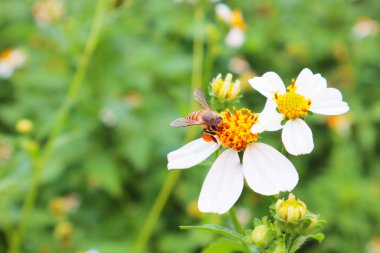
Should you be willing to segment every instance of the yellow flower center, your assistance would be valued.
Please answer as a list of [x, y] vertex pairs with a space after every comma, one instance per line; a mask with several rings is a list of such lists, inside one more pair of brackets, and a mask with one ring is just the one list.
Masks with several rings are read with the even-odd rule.
[[307, 99], [303, 96], [297, 93], [296, 92], [297, 87], [294, 83], [294, 79], [293, 78], [292, 83], [292, 84], [287, 87], [288, 91], [284, 94], [279, 94], [275, 93], [275, 95], [274, 99], [277, 104], [278, 108], [278, 111], [283, 114], [284, 114], [287, 119], [301, 118], [306, 116], [311, 105], [311, 100]]
[[259, 134], [253, 134], [250, 130], [253, 124], [257, 122], [258, 115], [252, 112], [248, 109], [244, 108], [237, 110], [233, 107], [233, 115], [228, 109], [220, 114], [223, 119], [223, 123], [221, 129], [216, 132], [218, 139], [224, 147], [229, 147], [238, 151], [244, 150], [248, 144], [253, 142], [257, 140]]
[[239, 28], [243, 30], [247, 29], [246, 28], [246, 25], [243, 18], [241, 11], [237, 9], [236, 9], [232, 11], [231, 20], [231, 26], [235, 28]]
[[8, 49], [4, 50], [4, 51], [0, 53], [0, 60], [5, 60], [9, 58], [12, 52], [12, 49]]

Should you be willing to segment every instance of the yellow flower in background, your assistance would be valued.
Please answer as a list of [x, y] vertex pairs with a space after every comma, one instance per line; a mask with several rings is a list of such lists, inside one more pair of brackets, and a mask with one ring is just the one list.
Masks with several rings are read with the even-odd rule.
[[328, 116], [326, 119], [326, 123], [329, 128], [333, 130], [338, 134], [344, 136], [346, 136], [350, 134], [352, 123], [353, 120], [351, 115], [344, 114], [346, 115], [338, 115]]
[[246, 24], [243, 17], [242, 12], [238, 9], [233, 10], [225, 4], [220, 3], [215, 6], [215, 10], [217, 17], [224, 21], [224, 22], [230, 26], [230, 30], [225, 39], [226, 45], [232, 48], [237, 48], [242, 46], [245, 40], [245, 36], [244, 32], [246, 28]]
[[16, 124], [16, 128], [17, 132], [21, 133], [22, 134], [26, 134], [30, 133], [33, 129], [33, 122], [31, 120], [27, 119], [20, 119]]
[[219, 99], [226, 100], [232, 100], [236, 98], [239, 94], [241, 89], [241, 85], [239, 80], [235, 80], [235, 82], [232, 82], [232, 78], [233, 78], [232, 74], [228, 73], [223, 81], [222, 76], [223, 75], [219, 74], [217, 75], [210, 84], [212, 89], [212, 94], [219, 98]]
[[19, 49], [14, 49], [10, 48], [5, 50], [0, 53], [0, 78], [4, 78], [5, 79], [11, 77], [15, 69], [19, 68], [20, 67], [24, 64], [26, 59], [26, 55], [23, 50]]
[[73, 236], [74, 230], [74, 228], [72, 224], [68, 222], [64, 221], [60, 222], [59, 222], [55, 228], [54, 233], [55, 238], [63, 245], [67, 245], [71, 244]]
[[60, 0], [40, 0], [35, 4], [33, 13], [36, 21], [38, 25], [43, 27], [60, 20], [65, 14], [65, 10], [63, 2]]

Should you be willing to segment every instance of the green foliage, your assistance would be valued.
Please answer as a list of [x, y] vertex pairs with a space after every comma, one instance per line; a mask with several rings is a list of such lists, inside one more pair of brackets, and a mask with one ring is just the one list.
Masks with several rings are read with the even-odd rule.
[[[265, 100], [247, 84], [247, 78], [273, 70], [282, 76], [288, 85], [304, 66], [324, 75], [330, 86], [339, 88], [350, 107], [350, 111], [342, 121], [315, 115], [305, 118], [313, 130], [315, 147], [311, 156], [289, 157], [299, 172], [300, 180], [294, 193], [307, 203], [309, 209], [321, 214], [322, 218], [328, 221], [323, 232], [327, 235], [322, 244], [306, 243], [300, 252], [343, 252], [350, 253], [363, 252], [368, 244], [380, 235], [380, 158], [379, 154], [380, 104], [380, 77], [379, 24], [380, 2], [375, 0], [355, 1], [303, 1], [299, 0], [289, 1], [226, 1], [230, 6], [241, 8], [247, 24], [246, 41], [241, 49], [228, 49], [223, 40], [229, 28], [215, 19], [214, 3], [203, 1], [205, 16], [204, 24], [196, 28], [194, 21], [194, 6], [185, 2], [180, 4], [170, 1], [138, 1], [126, 0], [117, 7], [110, 1], [98, 44], [92, 57], [81, 88], [44, 168], [34, 210], [29, 220], [22, 251], [27, 253], [74, 252], [96, 248], [102, 253], [130, 252], [138, 234], [168, 173], [166, 167], [166, 154], [183, 144], [186, 129], [171, 129], [168, 125], [173, 119], [187, 115], [194, 105], [190, 90], [195, 29], [202, 29], [205, 36], [202, 83], [196, 84], [206, 92], [208, 84], [217, 73], [231, 72], [242, 81], [244, 105], [258, 112], [263, 108]], [[0, 252], [6, 252], [13, 233], [20, 219], [22, 204], [31, 184], [34, 158], [45, 144], [49, 133], [65, 100], [69, 85], [79, 64], [95, 12], [94, 0], [63, 0], [66, 9], [64, 17], [46, 26], [38, 26], [32, 13], [36, 1], [0, 0], [0, 51], [9, 48], [22, 48], [27, 54], [27, 62], [8, 79], [0, 79]], [[197, 200], [202, 183], [210, 166], [209, 161], [181, 175], [144, 252], [198, 252], [216, 238], [211, 235], [198, 235], [177, 230], [179, 224], [216, 223], [225, 226], [229, 224], [227, 218], [200, 214], [192, 204]], [[73, 227], [72, 241], [68, 249], [54, 235], [57, 220], [49, 207], [52, 200], [74, 193], [78, 196], [79, 207], [66, 215]], [[254, 193], [246, 187], [236, 207], [246, 207], [250, 219], [266, 215], [269, 198]], [[377, 23], [377, 33], [361, 38], [354, 35], [353, 28], [360, 17], [369, 17]], [[250, 64], [250, 73], [238, 73], [230, 67], [230, 60], [239, 55]], [[33, 121], [34, 129], [30, 134], [20, 134], [15, 129], [16, 122], [25, 117]], [[226, 240], [218, 240], [203, 252], [212, 252], [219, 248], [237, 250], [238, 245]], [[279, 133], [265, 134], [261, 137], [281, 150]], [[195, 126], [191, 136], [198, 136], [200, 129]]]

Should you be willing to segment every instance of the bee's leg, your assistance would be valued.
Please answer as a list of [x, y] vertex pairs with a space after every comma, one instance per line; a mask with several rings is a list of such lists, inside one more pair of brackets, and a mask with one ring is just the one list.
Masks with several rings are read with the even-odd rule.
[[202, 130], [201, 135], [204, 141], [205, 140], [206, 142], [210, 142], [212, 141], [216, 143], [218, 143], [216, 139], [213, 135], [213, 134], [206, 130]]

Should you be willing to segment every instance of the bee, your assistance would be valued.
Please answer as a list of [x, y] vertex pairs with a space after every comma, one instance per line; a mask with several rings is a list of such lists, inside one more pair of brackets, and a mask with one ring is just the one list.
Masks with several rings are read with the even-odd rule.
[[204, 109], [190, 113], [186, 118], [179, 118], [170, 123], [170, 127], [183, 127], [195, 125], [200, 125], [204, 128], [201, 132], [202, 137], [205, 141], [209, 142], [213, 141], [217, 143], [217, 141], [215, 137], [216, 131], [220, 130], [222, 121], [222, 117], [216, 113], [212, 111], [206, 100], [204, 93], [197, 87], [194, 92], [194, 100], [201, 104]]

